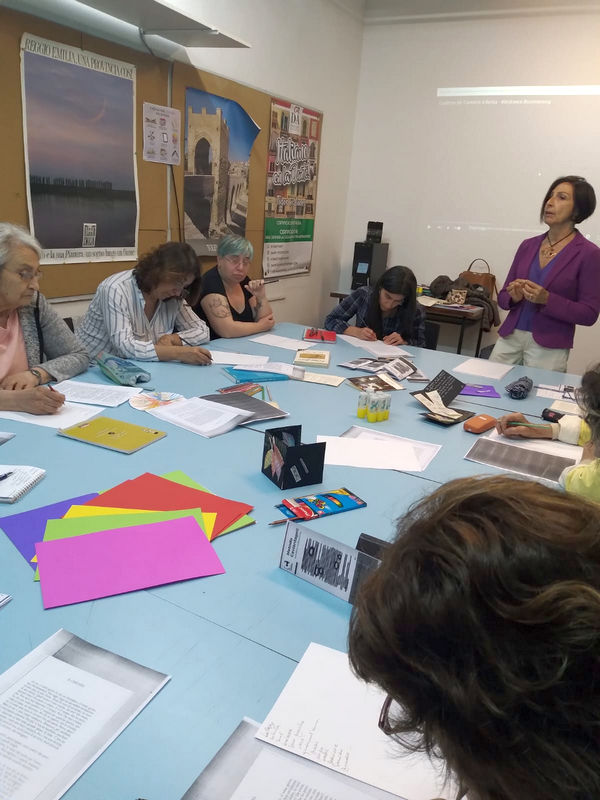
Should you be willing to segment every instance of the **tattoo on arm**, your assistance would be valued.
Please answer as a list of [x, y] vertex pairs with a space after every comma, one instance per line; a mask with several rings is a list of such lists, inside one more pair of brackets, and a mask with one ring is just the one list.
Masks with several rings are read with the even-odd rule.
[[254, 320], [258, 320], [260, 316], [261, 309], [264, 303], [263, 299], [259, 298], [256, 299], [256, 304], [253, 311]]
[[232, 316], [229, 306], [225, 298], [219, 295], [216, 295], [208, 300], [208, 310], [215, 318], [224, 319]]

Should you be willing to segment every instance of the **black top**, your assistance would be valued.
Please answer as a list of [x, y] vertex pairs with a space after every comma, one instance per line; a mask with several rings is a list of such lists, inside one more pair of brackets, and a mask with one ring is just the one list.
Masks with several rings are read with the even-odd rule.
[[[249, 301], [253, 296], [246, 287], [249, 282], [248, 275], [241, 282], [245, 303], [244, 308], [241, 313], [231, 306], [227, 297], [226, 291], [221, 277], [216, 265], [202, 276], [202, 286], [200, 300], [210, 294], [219, 294], [224, 296], [228, 303], [231, 314], [234, 321], [245, 322], [254, 322], [254, 313]], [[211, 327], [207, 317], [203, 310], [200, 301], [193, 309], [197, 315], [206, 322], [209, 327], [211, 340], [219, 337], [217, 333]]]

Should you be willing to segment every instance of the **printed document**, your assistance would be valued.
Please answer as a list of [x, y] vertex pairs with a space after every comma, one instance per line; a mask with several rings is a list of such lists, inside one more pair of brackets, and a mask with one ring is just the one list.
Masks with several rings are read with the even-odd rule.
[[188, 399], [178, 400], [170, 404], [146, 410], [147, 412], [158, 418], [208, 438], [227, 432], [253, 416], [253, 412], [234, 407], [222, 405], [214, 402], [195, 397]]
[[0, 676], [0, 797], [15, 800], [57, 800], [78, 778], [168, 681], [170, 677], [98, 647], [64, 630], [59, 630]]
[[133, 396], [143, 392], [142, 387], [135, 387], [100, 384], [70, 380], [66, 380], [56, 384], [53, 388], [57, 391], [65, 395], [66, 400], [73, 403], [85, 403], [107, 407], [116, 407], [126, 402]]

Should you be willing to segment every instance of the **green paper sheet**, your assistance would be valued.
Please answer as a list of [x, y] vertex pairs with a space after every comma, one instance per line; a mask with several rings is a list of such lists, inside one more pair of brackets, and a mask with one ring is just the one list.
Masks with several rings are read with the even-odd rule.
[[[175, 470], [164, 474], [161, 477], [181, 484], [185, 486], [207, 492], [211, 492], [211, 490], [196, 482], [181, 470]], [[250, 525], [255, 524], [255, 519], [246, 514], [216, 536], [212, 540], [226, 534]]]
[[[200, 509], [186, 509], [188, 510], [157, 512], [149, 512], [134, 514], [124, 514], [60, 519], [47, 521], [43, 540], [45, 541], [68, 538], [95, 532], [128, 527], [188, 517], [194, 517], [204, 532], [205, 523]], [[39, 571], [36, 567], [34, 581], [39, 581]]]

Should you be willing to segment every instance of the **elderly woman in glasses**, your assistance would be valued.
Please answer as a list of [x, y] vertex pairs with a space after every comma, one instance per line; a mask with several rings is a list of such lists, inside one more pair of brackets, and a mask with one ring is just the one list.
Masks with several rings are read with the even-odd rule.
[[192, 304], [197, 301], [200, 291], [200, 268], [194, 251], [189, 244], [178, 242], [169, 242], [159, 246], [142, 257], [134, 269], [114, 274], [100, 283], [85, 315], [76, 329], [76, 334], [92, 358], [102, 353], [143, 361], [178, 361], [191, 364], [206, 365], [212, 363], [209, 351], [199, 346], [209, 339], [207, 326], [193, 311], [186, 299]]
[[[462, 788], [455, 796], [484, 800], [589, 800], [600, 797], [600, 558], [600, 505], [531, 481], [495, 476], [452, 480], [416, 505], [400, 522], [397, 537], [384, 554], [381, 565], [363, 584], [354, 608], [349, 639], [350, 660], [359, 678], [380, 685], [389, 695], [379, 721], [381, 729], [409, 749], [441, 757]], [[402, 759], [398, 759], [398, 794], [402, 794]]]
[[41, 247], [37, 240], [25, 229], [9, 223], [0, 223], [0, 409], [6, 411], [23, 411], [34, 414], [47, 414], [56, 412], [64, 402], [64, 396], [43, 384], [67, 379], [86, 370], [89, 364], [88, 355], [64, 322], [39, 292], [38, 284], [41, 274], [39, 267]]
[[229, 338], [240, 337], [270, 330], [275, 324], [273, 313], [265, 294], [264, 280], [250, 280], [247, 274], [253, 255], [253, 246], [247, 239], [238, 236], [226, 235], [220, 240], [217, 251], [217, 265], [203, 275], [201, 300], [200, 305], [195, 309], [207, 322], [210, 328], [211, 339], [220, 337]]

